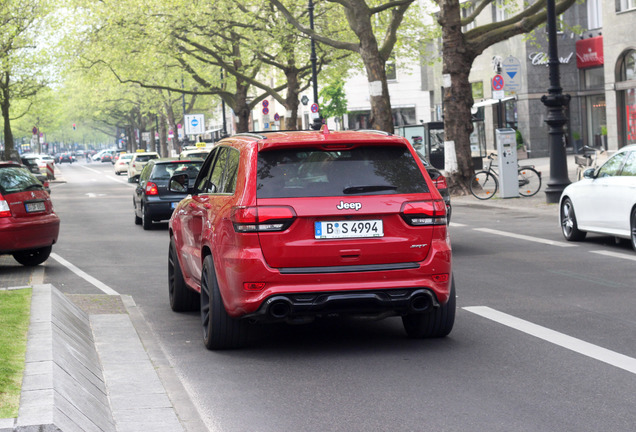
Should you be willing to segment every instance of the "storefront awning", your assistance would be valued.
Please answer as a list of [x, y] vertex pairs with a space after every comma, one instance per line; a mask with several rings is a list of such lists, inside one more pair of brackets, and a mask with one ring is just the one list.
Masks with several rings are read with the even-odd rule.
[[488, 99], [475, 103], [474, 103], [472, 108], [475, 109], [481, 107], [489, 106], [500, 102], [503, 102], [516, 99], [516, 97], [514, 96], [509, 96], [502, 99]]

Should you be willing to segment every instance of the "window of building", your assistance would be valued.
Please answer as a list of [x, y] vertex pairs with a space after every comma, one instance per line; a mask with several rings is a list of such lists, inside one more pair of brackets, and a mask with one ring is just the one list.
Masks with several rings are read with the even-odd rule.
[[619, 12], [625, 11], [633, 9], [636, 9], [636, 0], [616, 0], [616, 11]]
[[386, 77], [388, 81], [396, 81], [397, 79], [397, 74], [396, 67], [395, 58], [392, 54], [391, 57], [387, 61], [385, 65], [385, 67]]
[[[461, 18], [464, 19], [471, 15], [474, 12], [475, 8], [473, 4], [469, 1], [461, 4]], [[475, 20], [464, 26], [462, 26], [462, 30], [464, 33], [474, 28], [475, 28]]]
[[604, 71], [603, 67], [599, 67], [595, 68], [591, 68], [584, 70], [585, 80], [585, 89], [589, 90], [600, 89], [604, 89]]
[[471, 83], [471, 85], [473, 100], [481, 99], [484, 98], [483, 81], [478, 81], [480, 82], [475, 82]]
[[587, 6], [588, 28], [590, 30], [595, 29], [602, 28], [602, 0], [587, 0]]
[[504, 21], [510, 17], [510, 15], [506, 7], [504, 0], [496, 0], [493, 4], [493, 21], [496, 22]]

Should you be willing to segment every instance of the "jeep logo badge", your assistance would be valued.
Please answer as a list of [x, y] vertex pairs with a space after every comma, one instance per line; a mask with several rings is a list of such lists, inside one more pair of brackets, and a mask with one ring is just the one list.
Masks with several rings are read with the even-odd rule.
[[358, 202], [354, 203], [346, 203], [342, 201], [335, 207], [339, 210], [352, 209], [356, 211], [358, 211], [362, 206], [362, 204]]

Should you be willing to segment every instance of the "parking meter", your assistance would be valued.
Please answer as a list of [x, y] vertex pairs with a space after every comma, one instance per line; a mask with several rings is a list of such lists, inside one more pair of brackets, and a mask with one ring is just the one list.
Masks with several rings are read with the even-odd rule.
[[499, 176], [500, 198], [515, 198], [519, 197], [518, 168], [516, 141], [516, 133], [514, 129], [510, 128], [501, 128], [496, 130], [496, 141], [499, 163]]

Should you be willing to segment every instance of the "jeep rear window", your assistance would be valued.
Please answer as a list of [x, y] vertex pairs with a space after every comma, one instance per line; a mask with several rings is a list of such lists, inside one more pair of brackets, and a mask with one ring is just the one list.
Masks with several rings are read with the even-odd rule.
[[425, 193], [429, 192], [424, 176], [407, 148], [394, 146], [369, 146], [340, 151], [323, 151], [319, 149], [291, 149], [271, 150], [260, 152], [258, 156], [257, 198], [282, 198], [357, 195], [373, 195]]

